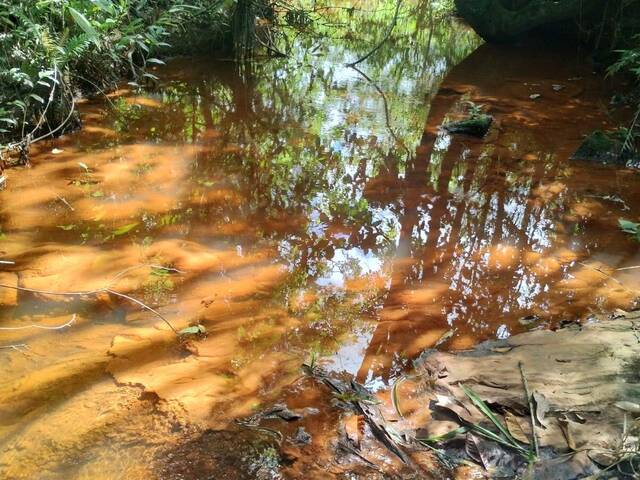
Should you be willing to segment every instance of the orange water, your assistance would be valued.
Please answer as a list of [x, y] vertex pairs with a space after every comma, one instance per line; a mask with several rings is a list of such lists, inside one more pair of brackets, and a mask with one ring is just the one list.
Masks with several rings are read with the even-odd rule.
[[[639, 246], [617, 228], [618, 217], [637, 221], [640, 211], [640, 178], [637, 171], [570, 161], [584, 134], [615, 124], [609, 109], [610, 88], [572, 51], [551, 54], [533, 47], [482, 47], [464, 27], [452, 26], [447, 34], [420, 37], [418, 44], [392, 45], [379, 63], [361, 66], [368, 79], [343, 63], [354, 55], [348, 46], [330, 44], [315, 57], [301, 49], [294, 59], [258, 62], [252, 75], [239, 75], [233, 63], [181, 58], [160, 71], [161, 85], [143, 90], [124, 87], [107, 98], [81, 103], [83, 130], [33, 147], [33, 167], [10, 169], [7, 189], [0, 193], [0, 253], [2, 281], [57, 292], [90, 291], [107, 287], [153, 306], [177, 329], [201, 323], [207, 337], [181, 342], [157, 316], [115, 295], [66, 296], [1, 293], [0, 336], [0, 349], [0, 477], [63, 479], [171, 478], [155, 466], [160, 455], [202, 427], [221, 428], [273, 400], [298, 376], [300, 363], [314, 356], [329, 369], [349, 372], [374, 389], [386, 385], [426, 348], [463, 349], [482, 341], [634, 304], [640, 285]], [[448, 135], [438, 127], [448, 118], [454, 118], [469, 99], [496, 117], [493, 128], [484, 140]], [[243, 442], [235, 437], [219, 444], [216, 459]], [[28, 326], [61, 326], [75, 317], [71, 325], [55, 331]], [[180, 271], [163, 271], [148, 265], [171, 267]]]

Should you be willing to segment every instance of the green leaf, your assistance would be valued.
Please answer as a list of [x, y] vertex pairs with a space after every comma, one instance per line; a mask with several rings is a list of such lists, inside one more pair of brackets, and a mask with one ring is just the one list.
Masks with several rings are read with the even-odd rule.
[[205, 327], [199, 324], [198, 325], [187, 327], [179, 331], [180, 336], [181, 335], [194, 335], [207, 333]]
[[425, 438], [415, 438], [419, 442], [425, 442], [430, 444], [433, 443], [437, 443], [452, 439], [459, 435], [466, 433], [472, 429], [468, 426], [462, 426], [446, 433], [440, 435], [436, 435]]
[[29, 94], [29, 96], [37, 101], [42, 104], [46, 103], [45, 102], [45, 100], [40, 96], [34, 93]]
[[509, 442], [511, 442], [515, 445], [519, 444], [512, 436], [508, 430], [496, 416], [482, 399], [475, 394], [472, 390], [461, 384], [460, 386], [463, 391], [476, 407], [493, 423]]
[[98, 33], [86, 17], [80, 12], [72, 7], [68, 7], [71, 15], [78, 26], [88, 35], [89, 35], [96, 45], [98, 45]]
[[77, 225], [73, 224], [68, 224], [70, 225], [58, 225], [57, 228], [59, 228], [65, 231], [69, 231], [75, 229]]
[[118, 236], [124, 235], [134, 229], [139, 223], [140, 222], [136, 222], [120, 227], [113, 231], [113, 235]]
[[99, 198], [104, 197], [104, 193], [102, 191], [98, 190], [91, 193], [91, 196], [95, 198]]
[[621, 218], [618, 220], [619, 226], [624, 232], [633, 234], [637, 234], [640, 229], [640, 223], [635, 223]]

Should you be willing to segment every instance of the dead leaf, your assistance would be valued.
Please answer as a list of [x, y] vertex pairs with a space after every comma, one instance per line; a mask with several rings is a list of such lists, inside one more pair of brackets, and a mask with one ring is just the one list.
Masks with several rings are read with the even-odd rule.
[[512, 350], [513, 347], [494, 347], [490, 349], [492, 352], [499, 353], [506, 353]]
[[465, 440], [465, 450], [467, 454], [472, 460], [481, 465], [486, 469], [488, 468], [483, 459], [480, 450], [478, 446], [478, 442], [477, 437], [470, 433], [467, 433]]
[[544, 395], [538, 392], [533, 392], [532, 396], [535, 404], [535, 416], [537, 421], [543, 428], [547, 428], [547, 424], [545, 422], [545, 417], [550, 408], [549, 402], [547, 400]]
[[530, 423], [526, 419], [519, 417], [515, 415], [510, 412], [506, 412], [504, 416], [506, 425], [509, 432], [515, 439], [524, 444], [529, 444], [531, 436], [531, 430]]
[[628, 401], [619, 401], [614, 404], [616, 407], [625, 411], [633, 413], [640, 413], [640, 404]]
[[612, 465], [618, 461], [618, 457], [608, 450], [597, 450], [593, 449], [588, 451], [587, 453], [590, 459], [596, 463], [604, 467], [608, 467]]
[[568, 419], [566, 415], [561, 415], [558, 419], [558, 423], [567, 443], [568, 448], [574, 451], [576, 450], [576, 446], [571, 430], [571, 424], [572, 422]]
[[434, 405], [441, 409], [446, 410], [453, 414], [457, 418], [458, 418], [464, 422], [471, 423], [475, 423], [475, 421], [468, 409], [462, 405], [456, 400], [452, 398], [442, 395], [437, 394], [437, 401]]

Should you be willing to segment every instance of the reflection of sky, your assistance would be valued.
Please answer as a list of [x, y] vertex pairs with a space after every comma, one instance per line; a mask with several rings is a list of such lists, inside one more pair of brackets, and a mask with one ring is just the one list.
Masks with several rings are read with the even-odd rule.
[[[354, 277], [367, 275], [380, 272], [383, 264], [380, 258], [372, 252], [364, 253], [363, 250], [357, 247], [347, 249], [336, 249], [333, 258], [328, 261], [329, 267], [328, 272], [324, 275], [316, 279], [315, 283], [321, 287], [326, 287], [331, 286], [339, 288], [343, 288], [346, 280]], [[356, 268], [353, 265], [355, 262]]]
[[355, 376], [361, 367], [367, 348], [371, 340], [373, 331], [367, 330], [358, 330], [355, 334], [353, 339], [342, 344], [336, 352], [325, 360], [322, 365], [327, 369], [337, 372], [347, 372]]

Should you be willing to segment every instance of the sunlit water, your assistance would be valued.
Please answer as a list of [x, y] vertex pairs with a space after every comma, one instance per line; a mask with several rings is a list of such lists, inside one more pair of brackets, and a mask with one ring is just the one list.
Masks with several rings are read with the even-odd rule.
[[[640, 286], [636, 265], [640, 264], [638, 246], [617, 228], [618, 217], [637, 219], [640, 212], [640, 184], [637, 172], [570, 161], [584, 134], [612, 124], [606, 109], [610, 94], [574, 52], [540, 53], [534, 48], [482, 47], [472, 32], [451, 20], [440, 20], [421, 10], [404, 14], [392, 40], [356, 69], [344, 65], [366, 52], [378, 37], [364, 34], [375, 25], [381, 33], [391, 12], [365, 25], [354, 18], [350, 28], [327, 29], [333, 38], [298, 36], [287, 59], [261, 60], [242, 72], [231, 62], [199, 58], [177, 59], [158, 71], [160, 85], [142, 90], [127, 86], [109, 97], [81, 104], [84, 130], [34, 147], [33, 168], [9, 171], [9, 188], [0, 194], [0, 255], [1, 283], [59, 292], [93, 291], [108, 287], [155, 307], [177, 329], [201, 323], [207, 336], [178, 346], [174, 335], [158, 317], [121, 298], [103, 292], [84, 296], [59, 296], [1, 291], [0, 478], [171, 478], [153, 464], [197, 426], [221, 427], [271, 401], [297, 376], [301, 362], [315, 357], [329, 369], [349, 372], [372, 388], [384, 387], [427, 348], [463, 349], [479, 342], [631, 305]], [[471, 99], [497, 119], [485, 140], [449, 135], [439, 128]], [[30, 327], [63, 325], [74, 318], [70, 326], [53, 331]]]

